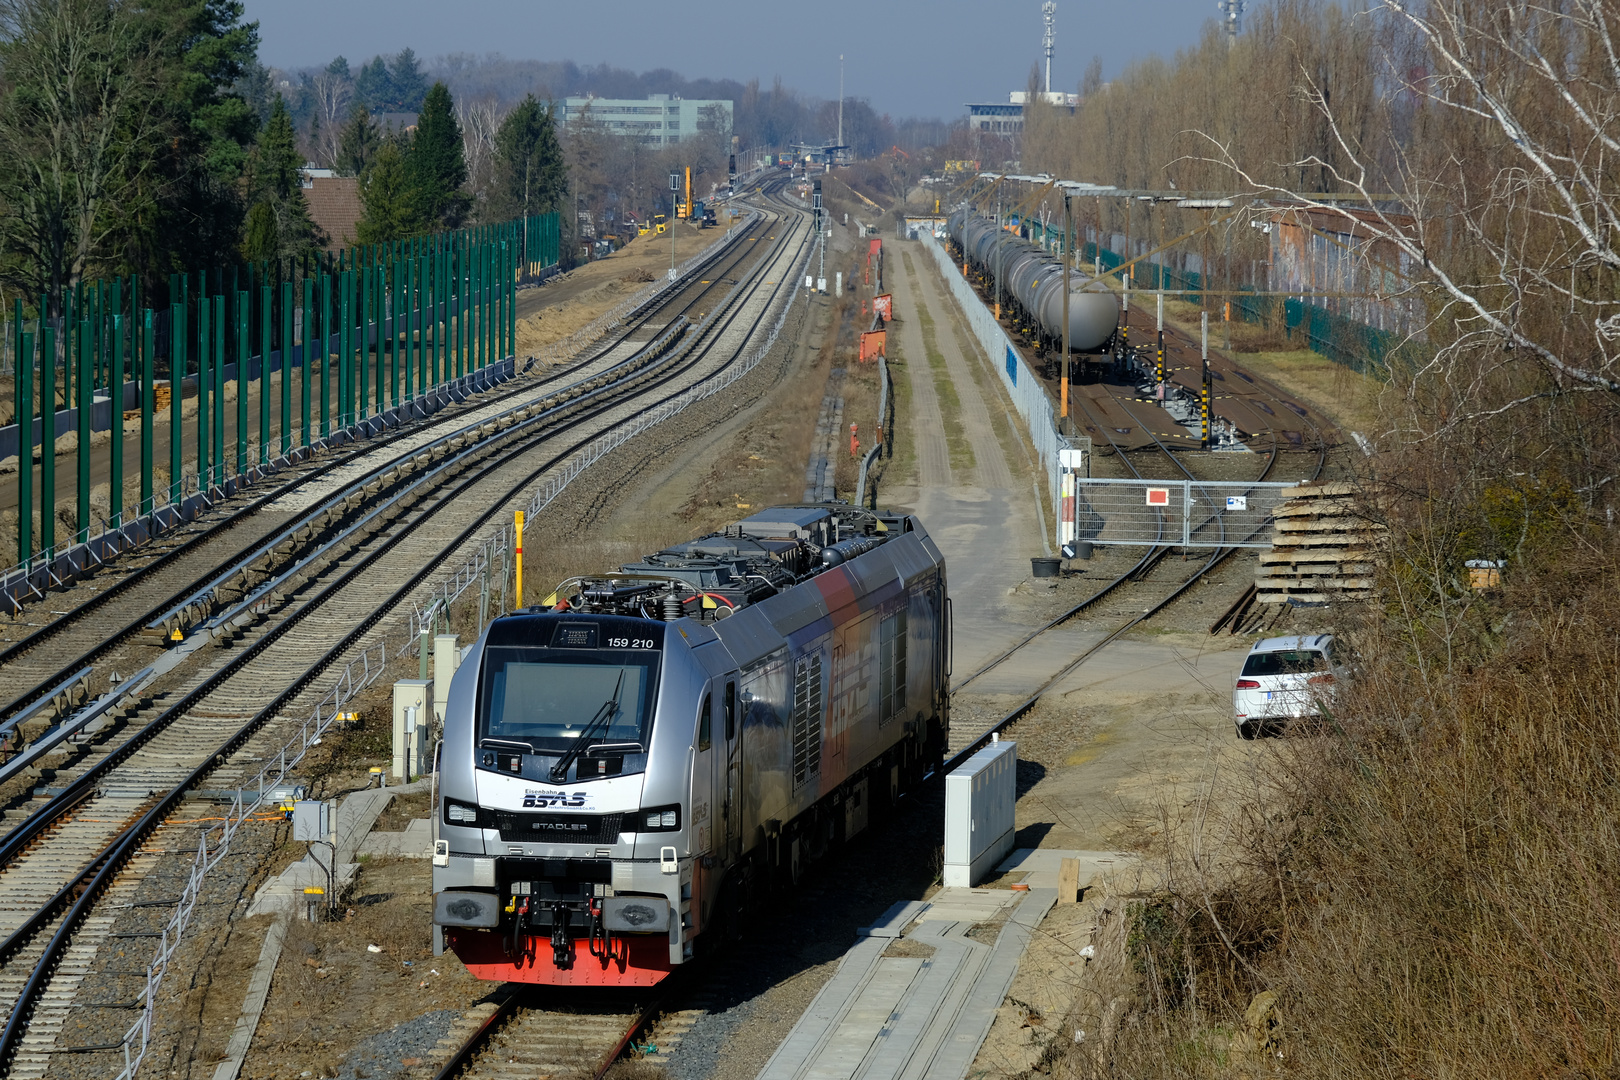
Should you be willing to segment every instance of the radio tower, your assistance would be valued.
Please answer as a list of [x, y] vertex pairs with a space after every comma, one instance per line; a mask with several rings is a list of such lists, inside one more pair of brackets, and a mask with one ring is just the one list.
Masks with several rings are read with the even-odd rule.
[[1246, 4], [1245, 0], [1217, 0], [1217, 7], [1222, 13], [1226, 28], [1229, 49], [1235, 45], [1240, 29], [1240, 20]]
[[1042, 8], [1044, 25], [1043, 40], [1043, 45], [1045, 57], [1045, 92], [1051, 94], [1051, 65], [1055, 44], [1055, 21], [1056, 3], [1052, 0], [1046, 0]]

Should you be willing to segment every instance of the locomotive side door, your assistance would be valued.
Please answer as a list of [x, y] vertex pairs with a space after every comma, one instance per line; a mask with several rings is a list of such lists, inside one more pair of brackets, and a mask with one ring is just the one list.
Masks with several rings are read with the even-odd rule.
[[712, 749], [713, 711], [712, 694], [704, 693], [699, 711], [693, 770], [691, 782], [692, 852], [693, 856], [703, 856], [712, 851], [715, 845], [714, 835], [715, 813], [715, 754]]
[[719, 705], [721, 733], [725, 750], [724, 761], [722, 816], [719, 824], [723, 831], [722, 858], [727, 864], [735, 859], [739, 853], [742, 830], [741, 770], [742, 766], [742, 735], [740, 709], [736, 677], [726, 677]]

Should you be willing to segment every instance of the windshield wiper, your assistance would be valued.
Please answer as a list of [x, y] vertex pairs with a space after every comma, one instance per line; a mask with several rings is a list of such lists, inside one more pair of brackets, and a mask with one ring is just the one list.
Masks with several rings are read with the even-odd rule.
[[557, 784], [566, 780], [567, 771], [574, 761], [589, 748], [588, 741], [597, 728], [609, 721], [618, 712], [619, 700], [625, 672], [621, 669], [612, 697], [601, 706], [596, 714], [581, 732], [574, 744], [563, 755], [550, 770], [550, 779]]

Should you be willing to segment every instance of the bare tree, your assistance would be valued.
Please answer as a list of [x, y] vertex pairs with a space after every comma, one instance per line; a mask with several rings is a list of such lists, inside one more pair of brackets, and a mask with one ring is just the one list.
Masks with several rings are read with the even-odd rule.
[[5, 75], [0, 97], [0, 242], [15, 259], [6, 260], [6, 281], [32, 295], [47, 294], [52, 311], [61, 312], [61, 295], [84, 277], [93, 259], [105, 252], [119, 224], [113, 210], [138, 191], [154, 160], [150, 140], [160, 123], [150, 110], [155, 71], [148, 42], [141, 42], [127, 6], [102, 0], [0, 0], [0, 47]]
[[496, 132], [506, 111], [492, 94], [475, 98], [457, 98], [455, 105], [458, 122], [461, 128], [470, 189], [480, 201], [485, 197], [493, 174]]
[[337, 168], [345, 125], [349, 118], [354, 97], [354, 82], [344, 75], [327, 70], [316, 74], [311, 80], [312, 95], [315, 106], [316, 131], [315, 148], [319, 161], [328, 168]]
[[[1308, 98], [1328, 124], [1333, 154], [1313, 154], [1295, 164], [1328, 172], [1337, 184], [1364, 194], [1372, 211], [1353, 214], [1359, 226], [1402, 253], [1431, 292], [1438, 351], [1420, 375], [1445, 386], [1442, 430], [1571, 392], [1620, 392], [1620, 211], [1613, 197], [1620, 140], [1620, 5], [1613, 0], [1435, 0], [1418, 6], [1405, 0], [1381, 0], [1393, 88], [1389, 113], [1395, 120], [1382, 146], [1349, 129], [1339, 106], [1307, 69], [1303, 74]], [[1351, 217], [1351, 210], [1261, 182], [1226, 155], [1243, 179], [1326, 212]]]

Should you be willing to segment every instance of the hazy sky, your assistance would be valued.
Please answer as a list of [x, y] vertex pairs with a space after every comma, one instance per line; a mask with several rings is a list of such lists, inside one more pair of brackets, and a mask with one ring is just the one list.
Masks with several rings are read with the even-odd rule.
[[[816, 97], [836, 97], [839, 53], [846, 55], [845, 94], [867, 97], [879, 112], [955, 119], [965, 101], [1005, 100], [1008, 91], [1025, 87], [1030, 66], [1041, 57], [1041, 0], [828, 0], [794, 5], [777, 0], [702, 0], [679, 3], [626, 0], [247, 0], [247, 17], [261, 23], [261, 61], [280, 68], [324, 64], [340, 53], [354, 64], [380, 52], [393, 53], [408, 45], [425, 59], [449, 52], [499, 52], [511, 58], [603, 63], [639, 71], [666, 66], [687, 77], [758, 78], [767, 86], [778, 74], [786, 85]], [[1131, 60], [1155, 52], [1168, 56], [1197, 40], [1202, 24], [1216, 16], [1215, 0], [1058, 0], [1052, 88], [1074, 91], [1091, 56], [1102, 56], [1106, 79]]]

